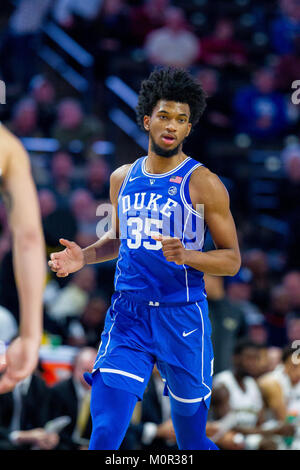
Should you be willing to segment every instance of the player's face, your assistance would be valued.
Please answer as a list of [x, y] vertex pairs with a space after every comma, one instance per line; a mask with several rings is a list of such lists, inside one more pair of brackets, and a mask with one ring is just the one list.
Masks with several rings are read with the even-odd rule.
[[260, 356], [259, 351], [254, 348], [246, 348], [240, 355], [236, 356], [235, 364], [237, 372], [242, 376], [248, 375], [252, 377], [256, 377], [259, 375], [260, 363]]
[[181, 150], [184, 139], [189, 135], [191, 129], [190, 116], [190, 109], [188, 104], [178, 102], [163, 100], [159, 100], [154, 109], [151, 116], [144, 116], [144, 125], [146, 130], [149, 131], [152, 150], [153, 151], [160, 156], [166, 157], [170, 157], [177, 154]]

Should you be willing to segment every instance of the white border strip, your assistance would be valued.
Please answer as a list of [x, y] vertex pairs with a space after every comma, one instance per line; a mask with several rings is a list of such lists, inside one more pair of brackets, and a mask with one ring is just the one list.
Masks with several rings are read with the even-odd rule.
[[211, 390], [206, 396], [193, 399], [187, 399], [176, 396], [170, 389], [168, 385], [167, 386], [168, 390], [171, 396], [176, 400], [183, 403], [195, 403], [203, 401], [201, 400], [206, 400], [211, 394]]
[[[108, 339], [105, 349], [104, 353], [98, 357], [95, 363], [94, 364], [94, 369], [92, 370], [95, 370], [95, 366], [99, 361], [100, 359], [106, 355], [107, 351], [111, 338], [111, 332], [115, 324], [116, 316], [117, 318], [118, 312], [115, 317], [112, 325], [108, 333], [109, 338]], [[99, 349], [101, 348], [102, 342], [100, 343]]]
[[198, 302], [196, 302], [196, 304], [199, 310], [201, 318], [202, 326], [202, 365], [201, 369], [202, 385], [203, 385], [208, 388], [211, 394], [211, 390], [210, 387], [207, 386], [204, 381], [204, 372], [203, 374], [204, 366], [204, 324], [202, 311], [199, 305], [198, 306]]
[[188, 171], [184, 177], [183, 181], [180, 188], [180, 196], [183, 203], [190, 212], [191, 212], [198, 217], [202, 219], [201, 215], [192, 207], [187, 203], [184, 193], [184, 189], [186, 181], [189, 175], [197, 168], [204, 165], [201, 163], [197, 163]]
[[191, 160], [191, 157], [188, 157], [176, 167], [168, 172], [167, 173], [153, 174], [147, 172], [146, 169], [146, 160], [148, 157], [149, 156], [145, 156], [141, 166], [142, 172], [144, 175], [153, 178], [160, 178], [165, 177], [171, 175], [175, 172], [182, 168], [187, 162]]
[[[186, 289], [187, 291], [187, 302], [189, 302], [189, 294], [188, 277], [188, 273], [187, 268], [184, 263], [183, 265], [185, 272]], [[185, 248], [184, 235], [186, 229], [187, 223], [190, 215], [190, 211], [187, 216], [183, 232], [182, 241]]]
[[118, 196], [118, 200], [122, 195], [129, 178], [131, 174], [133, 169], [139, 161], [141, 159], [137, 159], [130, 167], [121, 185]]
[[138, 376], [121, 370], [105, 368], [99, 368], [100, 372], [108, 373], [112, 373], [122, 375], [128, 377], [129, 377], [143, 383], [144, 382], [144, 378]]

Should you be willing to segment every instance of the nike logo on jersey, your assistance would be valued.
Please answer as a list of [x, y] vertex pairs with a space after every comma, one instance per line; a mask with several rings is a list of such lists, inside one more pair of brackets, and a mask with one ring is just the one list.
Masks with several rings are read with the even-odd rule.
[[131, 182], [138, 178], [140, 178], [140, 176], [136, 176], [138, 177], [131, 177], [129, 178], [129, 182]]
[[183, 337], [185, 337], [189, 335], [198, 330], [198, 328], [195, 329], [187, 333], [185, 331], [182, 333]]

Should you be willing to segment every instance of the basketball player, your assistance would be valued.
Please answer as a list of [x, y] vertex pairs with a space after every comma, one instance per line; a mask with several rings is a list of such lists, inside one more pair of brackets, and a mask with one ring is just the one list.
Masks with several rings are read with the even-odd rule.
[[[210, 403], [213, 366], [213, 354], [210, 337], [211, 329], [202, 272], [223, 276], [236, 274], [240, 266], [240, 256], [235, 226], [230, 210], [228, 194], [218, 177], [198, 162], [183, 153], [183, 143], [205, 109], [205, 95], [200, 85], [184, 70], [168, 68], [154, 71], [142, 84], [137, 109], [137, 120], [142, 129], [149, 134], [148, 156], [137, 159], [133, 164], [122, 166], [111, 174], [110, 197], [116, 214], [111, 231], [94, 244], [82, 250], [76, 243], [63, 239], [59, 242], [67, 248], [51, 255], [50, 267], [61, 277], [78, 270], [86, 264], [101, 262], [118, 257], [115, 278], [115, 292], [107, 314], [101, 342], [92, 375], [86, 379], [92, 383], [91, 411], [93, 426], [89, 449], [118, 449], [126, 432], [137, 400], [141, 400], [155, 362], [165, 385], [165, 393], [170, 397], [172, 417], [179, 449], [218, 449], [205, 435], [207, 412]], [[202, 249], [206, 224], [209, 228], [217, 249], [204, 253]], [[201, 210], [204, 205], [205, 221]], [[119, 238], [114, 238], [114, 230]]]
[[289, 346], [286, 346], [283, 351], [281, 363], [277, 365], [274, 370], [263, 375], [259, 380], [259, 384], [267, 407], [273, 412], [274, 416], [277, 420], [286, 420], [290, 412], [296, 411], [300, 417], [300, 367], [299, 358], [297, 357], [296, 350]]
[[20, 316], [19, 335], [7, 348], [5, 356], [5, 363], [1, 363], [0, 372], [4, 372], [0, 379], [0, 393], [4, 393], [13, 389], [17, 382], [21, 381], [32, 373], [37, 364], [42, 331], [42, 301], [45, 278], [45, 261], [44, 242], [37, 195], [30, 169], [30, 163], [28, 155], [20, 142], [10, 131], [0, 124], [0, 171], [1, 195], [7, 210], [8, 220], [12, 234], [12, 245], [14, 270], [20, 305]]

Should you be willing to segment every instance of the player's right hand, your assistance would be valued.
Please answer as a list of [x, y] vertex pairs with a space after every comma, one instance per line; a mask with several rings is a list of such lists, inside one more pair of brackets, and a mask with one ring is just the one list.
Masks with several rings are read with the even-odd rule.
[[48, 264], [52, 271], [56, 273], [57, 277], [65, 277], [72, 273], [77, 271], [83, 267], [85, 263], [82, 249], [75, 242], [60, 238], [59, 243], [66, 247], [63, 251], [51, 253], [50, 257], [51, 259]]

